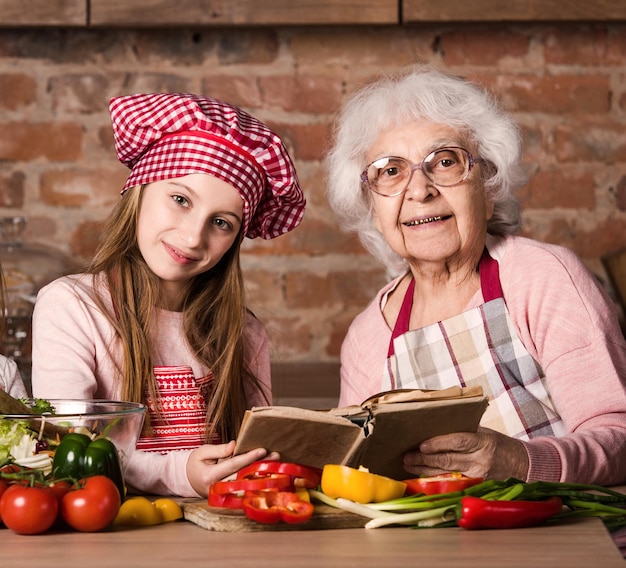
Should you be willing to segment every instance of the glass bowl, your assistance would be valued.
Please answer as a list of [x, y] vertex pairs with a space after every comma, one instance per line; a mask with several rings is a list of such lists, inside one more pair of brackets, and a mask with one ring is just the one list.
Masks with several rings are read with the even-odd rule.
[[[129, 456], [134, 450], [143, 425], [146, 409], [145, 405], [138, 403], [104, 400], [47, 399], [55, 410], [54, 414], [0, 414], [0, 464], [8, 458], [20, 465], [41, 469], [46, 473], [51, 472], [52, 454], [66, 433], [77, 432], [86, 434], [93, 438], [106, 437], [114, 443], [118, 451], [122, 472], [125, 472]], [[28, 407], [34, 403], [34, 398], [26, 401]]]

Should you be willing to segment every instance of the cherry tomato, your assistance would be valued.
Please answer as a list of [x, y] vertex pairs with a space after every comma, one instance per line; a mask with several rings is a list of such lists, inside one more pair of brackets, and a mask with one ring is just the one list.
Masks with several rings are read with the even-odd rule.
[[0, 499], [0, 516], [7, 527], [19, 534], [39, 534], [48, 530], [56, 519], [58, 511], [58, 503], [54, 493], [45, 487], [30, 487], [19, 484], [12, 484], [5, 490]]
[[73, 529], [84, 532], [95, 532], [103, 529], [113, 522], [121, 506], [121, 500], [119, 492], [114, 482], [106, 476], [97, 475], [86, 478], [80, 481], [77, 489], [71, 491], [64, 496], [61, 503], [61, 513], [64, 520]]
[[406, 495], [421, 494], [432, 495], [437, 494], [457, 492], [478, 484], [484, 481], [484, 478], [471, 478], [456, 472], [449, 473], [431, 477], [426, 477], [403, 480], [407, 487]]

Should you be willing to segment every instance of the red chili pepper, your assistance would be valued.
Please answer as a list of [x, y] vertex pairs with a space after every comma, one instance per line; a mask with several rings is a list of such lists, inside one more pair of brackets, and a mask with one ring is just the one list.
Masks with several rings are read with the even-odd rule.
[[546, 500], [538, 501], [525, 501], [519, 500], [493, 501], [470, 496], [461, 498], [460, 516], [456, 523], [461, 527], [467, 529], [508, 529], [529, 527], [539, 525], [562, 510], [562, 500], [558, 497], [552, 497]]
[[280, 491], [260, 491], [256, 492], [246, 492], [243, 499], [243, 509], [247, 517], [257, 522], [268, 524], [275, 524], [281, 521], [292, 524], [302, 523], [310, 519], [314, 510], [314, 506], [310, 503], [300, 499], [294, 492]]
[[268, 460], [260, 460], [240, 470], [237, 475], [237, 479], [248, 478], [263, 477], [273, 473], [285, 474], [290, 476], [295, 487], [316, 488], [319, 486], [321, 477], [321, 470], [315, 468], [294, 463]]
[[423, 494], [430, 495], [455, 492], [460, 491], [483, 482], [483, 478], [474, 478], [468, 477], [458, 472], [453, 472], [430, 477], [425, 477], [403, 480], [407, 486], [406, 495]]

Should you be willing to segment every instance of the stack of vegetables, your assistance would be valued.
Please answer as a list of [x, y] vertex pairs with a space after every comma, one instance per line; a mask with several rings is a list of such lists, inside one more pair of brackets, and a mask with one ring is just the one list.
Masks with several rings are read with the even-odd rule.
[[592, 516], [601, 518], [610, 530], [626, 526], [626, 495], [596, 485], [550, 482], [527, 483], [513, 478], [502, 480], [484, 480], [480, 478], [469, 478], [459, 473], [400, 481], [374, 474], [363, 468], [358, 469], [336, 464], [327, 464], [322, 471], [297, 464], [274, 461], [259, 461], [240, 471], [235, 480], [217, 482], [210, 487], [208, 501], [209, 506], [241, 509], [247, 517], [262, 523], [305, 523], [315, 512], [311, 499], [370, 519], [363, 525], [368, 529], [391, 525], [406, 525], [416, 527], [461, 527], [465, 529], [505, 529], [528, 527], [577, 517]]
[[68, 528], [84, 532], [99, 531], [111, 525], [149, 525], [176, 520], [183, 516], [181, 507], [172, 499], [158, 499], [152, 502], [142, 496], [125, 499], [125, 487], [117, 449], [111, 440], [77, 431], [68, 433], [61, 439], [46, 439], [30, 429], [27, 422], [0, 421], [0, 523], [19, 534], [39, 534], [52, 529]]
[[308, 521], [314, 513], [314, 507], [309, 500], [308, 491], [319, 486], [321, 474], [319, 470], [294, 463], [265, 460], [260, 460], [239, 471], [236, 479], [216, 482], [209, 487], [208, 502], [210, 506], [242, 510], [248, 518], [261, 523], [274, 524], [281, 522], [296, 524]]
[[[364, 528], [374, 528], [391, 525], [409, 525], [417, 527], [444, 527], [457, 526], [466, 529], [504, 529], [528, 527], [574, 517], [592, 516], [601, 518], [611, 531], [626, 525], [626, 495], [597, 485], [553, 482], [538, 482], [528, 483], [512, 478], [504, 480], [486, 480], [466, 477], [456, 472], [432, 478], [418, 478], [399, 482], [367, 472], [341, 466], [330, 465], [324, 468], [321, 480], [321, 491], [312, 491], [311, 496], [324, 503], [370, 518]], [[383, 498], [376, 499], [369, 489], [364, 491], [364, 478], [368, 483], [390, 488], [390, 483], [402, 484], [405, 488], [396, 487], [396, 496], [392, 497], [388, 491]]]

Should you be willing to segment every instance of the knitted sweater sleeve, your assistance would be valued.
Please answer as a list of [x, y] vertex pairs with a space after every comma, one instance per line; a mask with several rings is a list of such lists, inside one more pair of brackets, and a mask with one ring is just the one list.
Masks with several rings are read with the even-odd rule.
[[626, 345], [618, 323], [615, 307], [594, 277], [570, 250], [515, 237], [508, 237], [500, 261], [500, 275], [506, 303], [524, 346], [541, 366], [545, 375], [546, 385], [556, 410], [565, 423], [567, 434], [560, 437], [537, 437], [525, 443], [530, 459], [529, 481], [537, 479], [613, 485], [626, 482]]

